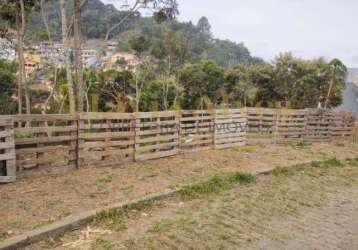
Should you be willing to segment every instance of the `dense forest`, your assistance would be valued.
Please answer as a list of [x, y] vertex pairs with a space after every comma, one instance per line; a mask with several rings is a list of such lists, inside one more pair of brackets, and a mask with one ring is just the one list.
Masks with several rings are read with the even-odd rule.
[[[251, 106], [300, 108], [321, 106], [334, 107], [342, 103], [342, 91], [344, 90], [347, 68], [337, 59], [328, 62], [323, 59], [305, 60], [295, 57], [290, 53], [281, 53], [276, 59], [269, 63], [251, 55], [249, 50], [241, 43], [217, 39], [213, 36], [209, 20], [204, 16], [196, 23], [167, 20], [158, 21], [156, 17], [143, 17], [139, 12], [131, 13], [117, 10], [111, 5], [104, 5], [100, 0], [89, 0], [82, 6], [81, 21], [81, 28], [84, 39], [110, 40], [118, 42], [118, 51], [127, 51], [136, 55], [142, 62], [135, 70], [101, 69], [83, 69], [85, 111], [111, 111], [126, 112], [175, 109], [179, 108], [192, 109], [215, 107], [236, 107]], [[48, 40], [50, 33], [53, 40], [61, 41], [61, 27], [60, 8], [57, 0], [46, 1], [40, 8], [33, 8], [27, 14], [28, 22], [25, 38], [26, 45]], [[57, 75], [48, 77], [53, 83], [54, 93], [48, 93], [48, 108], [45, 112], [56, 113], [69, 111], [68, 75], [65, 68], [54, 71]], [[14, 95], [16, 88], [12, 63], [1, 61], [0, 66], [0, 81], [7, 88], [0, 97], [2, 103]], [[73, 19], [73, 1], [66, 1], [67, 20]], [[13, 113], [17, 110], [10, 105], [6, 110], [0, 110], [3, 113]], [[33, 108], [31, 112], [44, 112]], [[54, 73], [48, 69], [41, 69], [47, 72]], [[33, 100], [37, 93], [31, 94]], [[72, 78], [77, 81], [74, 73]], [[13, 87], [7, 86], [13, 82]], [[43, 20], [47, 20], [47, 27]], [[11, 89], [14, 93], [10, 94]]]
[[[197, 62], [203, 59], [211, 59], [215, 61], [220, 65], [226, 67], [241, 63], [250, 63], [263, 62], [260, 58], [251, 57], [249, 50], [245, 47], [243, 43], [237, 43], [227, 40], [213, 39], [211, 32], [211, 28], [208, 20], [205, 16], [199, 20], [197, 24], [189, 22], [181, 22], [174, 20], [168, 20], [167, 22], [159, 23], [152, 17], [144, 17], [138, 12], [128, 16], [129, 12], [116, 10], [113, 5], [105, 5], [99, 0], [87, 0], [83, 6], [81, 16], [82, 20], [81, 25], [82, 34], [87, 39], [105, 39], [108, 32], [111, 29], [108, 38], [120, 42], [119, 50], [129, 50], [128, 41], [135, 35], [141, 34], [153, 43], [153, 52], [157, 55], [164, 52], [159, 50], [166, 35], [165, 33], [169, 31], [173, 33], [173, 38], [169, 38], [176, 40], [178, 48], [185, 46], [187, 55], [184, 55], [187, 62]], [[42, 13], [46, 13], [49, 28], [51, 32], [53, 39], [61, 41], [61, 28], [60, 11], [58, 0], [48, 0], [44, 6], [44, 11], [37, 10], [31, 13], [27, 32], [27, 42], [33, 43], [49, 39], [48, 38], [45, 25], [42, 18]], [[73, 0], [66, 1], [68, 18], [71, 18], [73, 11]], [[112, 28], [118, 23], [122, 23], [119, 26]], [[123, 22], [120, 21], [125, 18]]]

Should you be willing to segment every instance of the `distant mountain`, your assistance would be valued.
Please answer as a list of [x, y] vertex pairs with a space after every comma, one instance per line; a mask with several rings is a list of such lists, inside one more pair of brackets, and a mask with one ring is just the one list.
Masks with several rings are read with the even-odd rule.
[[[139, 12], [129, 18], [119, 27], [112, 32], [110, 38], [119, 42], [119, 51], [128, 49], [128, 41], [133, 34], [140, 34], [145, 36], [158, 45], [155, 53], [162, 53], [160, 50], [162, 44], [166, 37], [168, 30], [174, 34], [173, 37], [178, 40], [177, 47], [184, 46], [189, 49], [190, 58], [187, 62], [196, 62], [202, 59], [210, 59], [225, 67], [241, 63], [263, 63], [262, 58], [253, 57], [246, 46], [242, 43], [237, 43], [227, 40], [215, 39], [211, 34], [209, 21], [204, 17], [196, 24], [189, 22], [170, 21], [160, 24], [156, 23], [152, 18], [141, 16]], [[129, 13], [118, 10], [111, 4], [105, 4], [99, 0], [87, 0], [82, 12], [82, 34], [87, 39], [103, 39], [106, 35], [108, 29], [119, 22]], [[49, 24], [53, 39], [61, 41], [61, 27], [60, 12], [58, 0], [48, 0], [45, 6], [45, 11]], [[27, 35], [27, 42], [32, 43], [47, 40], [46, 30], [41, 17], [41, 13], [38, 11], [31, 14], [28, 26]], [[68, 19], [71, 20], [73, 13], [73, 0], [66, 0], [67, 5]]]

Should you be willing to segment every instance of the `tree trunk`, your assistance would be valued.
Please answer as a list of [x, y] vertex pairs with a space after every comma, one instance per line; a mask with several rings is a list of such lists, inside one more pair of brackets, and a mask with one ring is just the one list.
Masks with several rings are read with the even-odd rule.
[[76, 112], [76, 105], [75, 98], [73, 81], [72, 76], [72, 72], [69, 51], [70, 47], [67, 30], [67, 18], [66, 11], [65, 0], [60, 0], [61, 21], [62, 25], [62, 39], [64, 47], [64, 55], [65, 61], [64, 59], [66, 70], [66, 75], [68, 87], [68, 92], [70, 108], [70, 113], [73, 114]]
[[329, 86], [329, 88], [325, 102], [324, 108], [327, 109], [327, 107], [328, 107], [331, 94], [333, 86], [333, 80], [331, 80]]
[[19, 98], [19, 102], [18, 109], [20, 115], [22, 112], [22, 90], [25, 90], [26, 113], [29, 114], [31, 113], [31, 107], [29, 91], [26, 81], [25, 62], [23, 45], [23, 41], [24, 37], [26, 24], [25, 15], [25, 11], [24, 0], [20, 0], [19, 3], [20, 5], [18, 9], [16, 14], [17, 34], [17, 45], [19, 65], [18, 85], [19, 89], [18, 92]]
[[19, 68], [17, 78], [17, 82], [18, 102], [18, 114], [22, 114], [22, 103], [23, 87], [22, 70], [21, 62], [20, 49], [20, 43], [22, 43], [22, 40], [20, 32], [20, 19], [19, 12], [17, 12], [16, 15], [16, 28], [17, 44], [16, 49], [19, 62]]
[[135, 73], [135, 77], [136, 93], [136, 112], [139, 112], [139, 108], [140, 96], [140, 92], [138, 84], [138, 77]]
[[77, 107], [79, 112], [83, 112], [84, 108], [84, 95], [83, 74], [82, 65], [81, 36], [81, 0], [75, 0], [74, 3], [74, 9], [75, 13], [74, 18], [74, 36], [75, 58], [75, 66], [77, 82]]
[[24, 0], [20, 0], [21, 14], [21, 42], [19, 45], [20, 49], [19, 52], [21, 60], [22, 69], [21, 74], [22, 74], [22, 78], [23, 86], [25, 86], [25, 95], [26, 109], [26, 113], [29, 114], [31, 113], [31, 106], [30, 93], [26, 79], [25, 65], [25, 61], [23, 47], [23, 39], [25, 34], [26, 24], [25, 11]]

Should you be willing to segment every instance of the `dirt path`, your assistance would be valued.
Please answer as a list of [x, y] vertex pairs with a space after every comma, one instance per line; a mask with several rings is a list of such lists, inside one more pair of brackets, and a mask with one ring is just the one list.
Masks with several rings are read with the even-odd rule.
[[358, 249], [358, 162], [354, 161], [344, 166], [336, 167], [306, 167], [288, 171], [278, 172], [274, 175], [260, 177], [255, 184], [240, 185], [231, 190], [216, 194], [206, 195], [193, 200], [174, 198], [157, 204], [151, 209], [139, 212], [135, 211], [126, 219], [95, 223], [88, 228], [78, 232], [69, 233], [62, 238], [54, 241], [45, 241], [27, 249], [158, 249], [353, 249]]
[[62, 175], [44, 176], [31, 179], [26, 179], [13, 184], [0, 186], [0, 232], [0, 240], [16, 235], [26, 230], [33, 229], [60, 219], [74, 213], [105, 206], [117, 202], [125, 201], [143, 196], [149, 193], [158, 192], [168, 188], [203, 179], [221, 172], [235, 171], [239, 170], [252, 172], [273, 167], [294, 164], [309, 160], [322, 160], [334, 157], [343, 158], [358, 156], [358, 145], [324, 144], [317, 144], [309, 146], [300, 145], [282, 146], [267, 145], [261, 146], [249, 146], [219, 151], [208, 151], [145, 162], [128, 164], [115, 168], [98, 168], [84, 169]]

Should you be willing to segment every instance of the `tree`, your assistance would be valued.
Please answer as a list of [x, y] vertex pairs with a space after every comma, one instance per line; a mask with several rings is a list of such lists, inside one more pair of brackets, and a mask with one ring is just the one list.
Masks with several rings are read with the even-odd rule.
[[135, 92], [134, 81], [134, 77], [133, 72], [125, 70], [124, 71], [108, 70], [110, 71], [98, 72], [99, 89], [98, 93], [100, 94], [99, 99], [99, 109], [102, 111], [107, 111], [109, 110], [121, 112], [128, 112], [133, 110], [130, 104], [130, 100], [133, 99], [132, 96]]
[[184, 90], [184, 94], [182, 104], [183, 108], [188, 108], [193, 109], [201, 107], [202, 105], [203, 98], [207, 97], [214, 105], [218, 105], [220, 100], [218, 93], [218, 90], [223, 87], [225, 81], [224, 76], [224, 69], [212, 61], [203, 60], [199, 64], [189, 65], [183, 68], [179, 73], [179, 81], [182, 86]]
[[[325, 106], [323, 107], [327, 108], [330, 104], [335, 106], [336, 105], [342, 102], [342, 91], [345, 87], [345, 85], [347, 74], [347, 69], [345, 65], [339, 60], [337, 59], [333, 59], [329, 64], [329, 73], [328, 73], [330, 77], [329, 86], [327, 96], [325, 102]], [[332, 96], [332, 92], [334, 92], [333, 94], [333, 98], [331, 98]], [[332, 89], [335, 88], [335, 91]]]
[[174, 19], [178, 13], [178, 5], [176, 0], [135, 0], [133, 4], [129, 5], [127, 1], [119, 0], [114, 0], [113, 3], [116, 3], [121, 6], [121, 9], [125, 10], [127, 13], [119, 22], [109, 27], [105, 37], [105, 41], [108, 40], [111, 33], [112, 32], [123, 24], [128, 18], [137, 13], [141, 10], [149, 10], [153, 11], [153, 16], [156, 21], [160, 23], [165, 21], [169, 19]]
[[70, 112], [71, 114], [75, 113], [76, 109], [76, 100], [74, 92], [74, 88], [72, 76], [72, 72], [70, 58], [70, 45], [68, 37], [68, 31], [67, 18], [65, 0], [60, 0], [61, 23], [62, 25], [62, 40], [64, 48], [64, 55], [66, 71], [66, 75], [68, 88], [69, 101], [70, 107]]
[[75, 62], [76, 79], [77, 83], [77, 109], [80, 113], [84, 111], [84, 97], [85, 97], [83, 80], [82, 51], [81, 47], [82, 49], [81, 43], [82, 45], [81, 34], [81, 0], [74, 0], [74, 40]]
[[15, 95], [16, 77], [16, 64], [14, 63], [9, 62], [0, 59], [0, 114], [12, 114], [16, 113], [16, 103], [12, 96]]
[[37, 2], [36, 0], [4, 0], [1, 4], [0, 9], [1, 19], [6, 19], [6, 25], [10, 26], [15, 27], [16, 31], [16, 36], [17, 44], [16, 48], [18, 57], [19, 65], [19, 72], [17, 80], [18, 102], [18, 113], [21, 114], [22, 113], [23, 105], [22, 105], [23, 91], [25, 93], [25, 97], [26, 113], [29, 114], [31, 113], [31, 103], [29, 90], [28, 85], [26, 78], [25, 68], [24, 47], [24, 37], [25, 37], [27, 14], [36, 6]]
[[211, 26], [207, 17], [204, 16], [200, 18], [196, 26], [196, 27], [200, 33], [207, 36], [207, 37], [209, 40], [212, 36], [211, 30]]
[[243, 43], [238, 44], [234, 42], [228, 40], [222, 41], [224, 40], [215, 40], [204, 52], [202, 56], [203, 58], [213, 60], [217, 62], [221, 66], [228, 68], [237, 64], [249, 64], [257, 62], [257, 58], [253, 59], [250, 54], [249, 50], [245, 47]]
[[135, 111], [138, 112], [140, 111], [140, 105], [142, 93], [142, 91], [146, 84], [155, 79], [155, 72], [154, 65], [148, 61], [145, 61], [138, 66], [135, 71], [135, 84], [136, 94], [135, 98], [136, 102], [136, 107]]
[[141, 57], [142, 54], [149, 49], [151, 43], [148, 37], [147, 37], [143, 35], [133, 35], [129, 41], [129, 45], [130, 47], [135, 53], [138, 57]]
[[251, 70], [252, 70], [251, 66], [240, 65], [236, 65], [236, 66], [229, 70], [226, 77], [227, 82], [226, 89], [227, 93], [229, 96], [229, 101], [233, 104], [237, 103], [239, 99], [241, 104], [246, 107], [249, 104], [253, 105], [258, 93], [258, 88], [254, 84]]

